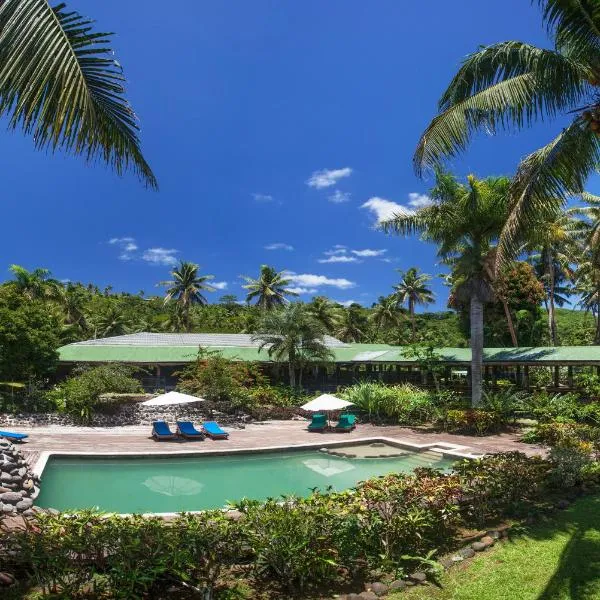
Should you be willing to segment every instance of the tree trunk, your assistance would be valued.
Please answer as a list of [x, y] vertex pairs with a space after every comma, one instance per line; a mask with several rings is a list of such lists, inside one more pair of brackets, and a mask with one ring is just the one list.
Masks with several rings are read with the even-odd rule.
[[511, 313], [507, 302], [505, 299], [501, 299], [504, 310], [511, 339], [512, 344], [514, 347], [518, 347], [518, 342]]
[[415, 311], [414, 302], [412, 298], [409, 298], [409, 314], [411, 322], [412, 334], [412, 342], [414, 343], [416, 340], [416, 332], [415, 315]]
[[296, 387], [295, 376], [295, 366], [292, 360], [290, 360], [289, 363], [289, 377], [290, 387], [294, 388]]
[[546, 272], [548, 279], [548, 323], [550, 340], [552, 346], [556, 346], [557, 340], [556, 330], [555, 309], [554, 297], [555, 289], [554, 266], [550, 252], [546, 252], [545, 260], [546, 264]]
[[470, 329], [472, 357], [471, 362], [471, 380], [472, 406], [476, 407], [481, 403], [482, 389], [482, 373], [483, 351], [483, 305], [477, 294], [472, 294], [470, 301]]

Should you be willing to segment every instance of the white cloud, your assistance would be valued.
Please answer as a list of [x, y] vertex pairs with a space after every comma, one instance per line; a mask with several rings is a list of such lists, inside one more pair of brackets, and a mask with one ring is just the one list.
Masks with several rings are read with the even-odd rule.
[[265, 248], [263, 249], [270, 250], [280, 250], [293, 251], [294, 247], [288, 244], [284, 243], [273, 243], [263, 247]]
[[162, 266], [171, 266], [176, 264], [179, 260], [174, 255], [179, 252], [175, 249], [169, 249], [158, 247], [154, 248], [150, 248], [144, 251], [141, 258], [145, 261], [153, 265]]
[[313, 172], [306, 182], [307, 186], [319, 189], [326, 188], [334, 185], [341, 179], [350, 176], [352, 172], [351, 167], [345, 167], [345, 168], [329, 170], [330, 169], [325, 169]]
[[289, 291], [300, 295], [307, 294], [312, 294], [317, 293], [318, 290], [316, 288], [296, 287], [288, 287], [290, 288], [285, 288]]
[[350, 201], [351, 194], [348, 192], [343, 192], [340, 190], [335, 190], [334, 193], [328, 196], [328, 200], [333, 203], [339, 204], [340, 203], [344, 203]]
[[257, 193], [252, 193], [252, 196], [255, 201], [264, 203], [273, 202], [274, 198], [273, 196], [269, 194]]
[[361, 208], [366, 208], [373, 212], [376, 217], [378, 223], [390, 219], [395, 215], [400, 214], [404, 215], [413, 213], [413, 211], [395, 202], [379, 197], [371, 197], [368, 201], [361, 205]]
[[343, 254], [347, 252], [347, 247], [339, 244], [337, 244], [332, 248], [334, 249], [326, 251], [325, 250], [324, 255], [329, 256], [330, 256], [338, 254]]
[[112, 238], [107, 242], [111, 245], [119, 246], [121, 253], [118, 258], [121, 260], [126, 261], [132, 260], [135, 256], [134, 254], [137, 249], [138, 251], [138, 246], [136, 243], [134, 238], [129, 236], [119, 237]]
[[118, 244], [120, 245], [130, 243], [134, 243], [135, 239], [132, 237], [127, 236], [125, 237], [115, 237], [110, 239], [108, 243], [111, 244]]
[[356, 286], [356, 283], [344, 278], [329, 278], [323, 275], [307, 274], [298, 274], [291, 272], [286, 273], [287, 279], [301, 287], [314, 288], [325, 286], [335, 287], [341, 289], [348, 289]]
[[422, 208], [431, 204], [433, 200], [425, 194], [421, 194], [413, 192], [408, 194], [409, 198], [409, 206], [415, 208]]
[[[340, 254], [337, 253], [330, 255], [325, 259], [319, 259], [318, 262], [321, 263], [351, 263], [360, 262], [356, 257], [350, 256], [346, 254]], [[345, 252], [344, 250], [340, 252]]]
[[211, 282], [208, 284], [218, 290], [224, 290], [228, 288], [228, 282], [224, 281], [220, 281], [222, 282]]
[[360, 302], [356, 300], [350, 299], [351, 300], [337, 301], [332, 301], [345, 307], [348, 307], [353, 304], [360, 304]]
[[375, 250], [371, 249], [364, 249], [362, 250], [350, 250], [355, 255], [361, 257], [377, 257], [382, 255], [388, 251], [385, 249], [379, 249]]

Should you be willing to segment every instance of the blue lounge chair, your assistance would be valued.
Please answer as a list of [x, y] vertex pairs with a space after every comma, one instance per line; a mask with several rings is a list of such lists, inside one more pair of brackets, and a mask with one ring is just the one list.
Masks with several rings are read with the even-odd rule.
[[220, 427], [217, 422], [213, 421], [206, 421], [202, 427], [203, 431], [206, 435], [212, 439], [228, 439], [229, 434]]
[[168, 424], [164, 421], [154, 421], [152, 427], [152, 437], [157, 441], [168, 440], [177, 438], [175, 434], [171, 431]]
[[203, 440], [205, 436], [203, 432], [197, 430], [194, 426], [192, 422], [186, 421], [177, 421], [177, 427], [176, 434], [184, 438], [189, 439], [196, 439]]
[[348, 432], [353, 430], [356, 426], [356, 419], [355, 415], [349, 414], [343, 414], [339, 416], [339, 420], [334, 429], [339, 432]]
[[312, 421], [308, 426], [308, 430], [316, 432], [322, 432], [326, 429], [328, 425], [327, 423], [327, 419], [325, 414], [318, 413], [312, 415]]
[[8, 441], [13, 442], [21, 442], [28, 438], [28, 434], [23, 434], [5, 431], [0, 431], [0, 438], [6, 438]]

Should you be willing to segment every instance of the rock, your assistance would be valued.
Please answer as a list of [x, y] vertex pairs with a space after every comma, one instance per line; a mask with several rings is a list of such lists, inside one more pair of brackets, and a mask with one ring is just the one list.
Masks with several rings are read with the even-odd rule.
[[495, 540], [497, 540], [501, 538], [501, 532], [498, 530], [492, 530], [487, 532], [487, 536]]
[[225, 514], [226, 517], [234, 521], [239, 521], [244, 519], [245, 518], [245, 514], [237, 510], [228, 510]]
[[26, 523], [22, 516], [8, 516], [3, 518], [0, 522], [0, 529], [3, 531], [23, 531], [27, 529]]
[[11, 514], [15, 513], [16, 515], [16, 507], [13, 505], [0, 503], [0, 511], [4, 514]]
[[16, 503], [16, 509], [20, 511], [24, 511], [29, 509], [33, 506], [33, 502], [34, 501], [29, 498], [25, 498], [20, 501]]
[[485, 536], [479, 541], [484, 544], [486, 548], [491, 546], [494, 545], [495, 541], [491, 536]]
[[28, 479], [24, 481], [22, 485], [22, 488], [27, 491], [35, 489], [34, 488], [34, 483], [32, 479]]
[[409, 575], [409, 579], [414, 582], [417, 583], [422, 583], [426, 582], [427, 578], [427, 576], [425, 572], [421, 571], [417, 571]]
[[5, 586], [9, 586], [15, 583], [15, 580], [13, 576], [8, 573], [4, 572], [0, 572], [0, 585]]
[[12, 491], [8, 488], [0, 486], [0, 494], [6, 493]]
[[475, 551], [477, 552], [481, 552], [483, 551], [487, 548], [486, 544], [480, 541], [471, 544], [471, 548]]
[[388, 586], [385, 584], [381, 582], [375, 582], [371, 584], [371, 591], [375, 593], [378, 596], [382, 596], [386, 594], [388, 590]]
[[405, 589], [407, 586], [406, 582], [403, 580], [396, 580], [392, 582], [391, 582], [389, 586], [389, 590], [392, 591], [397, 591]]
[[12, 476], [7, 472], [3, 472], [1, 473], [0, 474], [0, 482], [11, 482], [12, 480]]
[[467, 559], [472, 557], [475, 555], [475, 551], [470, 547], [466, 547], [461, 549], [456, 553], [464, 559]]
[[359, 594], [358, 598], [369, 600], [378, 600], [378, 597], [374, 592], [370, 591], [365, 591], [360, 594]]
[[569, 507], [570, 506], [570, 502], [569, 501], [565, 499], [562, 499], [557, 502], [556, 506], [558, 509], [563, 510]]
[[445, 556], [447, 557], [442, 557], [438, 562], [442, 565], [444, 569], [448, 569], [455, 564], [455, 561], [449, 556]]
[[0, 500], [5, 504], [16, 504], [22, 500], [22, 493], [18, 492], [6, 492], [0, 495]]

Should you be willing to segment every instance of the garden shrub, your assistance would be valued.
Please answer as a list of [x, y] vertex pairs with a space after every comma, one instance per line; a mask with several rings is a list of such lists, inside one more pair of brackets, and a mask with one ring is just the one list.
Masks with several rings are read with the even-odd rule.
[[574, 393], [560, 394], [549, 394], [545, 391], [540, 391], [530, 395], [524, 398], [524, 409], [528, 412], [541, 423], [553, 421], [557, 418], [572, 420], [578, 420], [582, 406], [578, 396]]
[[576, 373], [574, 380], [577, 387], [580, 388], [584, 395], [588, 398], [596, 399], [600, 398], [600, 376], [587, 372]]
[[89, 422], [95, 412], [102, 411], [103, 405], [107, 403], [103, 395], [109, 393], [122, 393], [126, 394], [142, 392], [141, 383], [132, 376], [140, 369], [125, 365], [115, 364], [107, 364], [89, 368], [84, 367], [75, 371], [73, 375], [66, 380], [60, 383], [47, 393], [47, 398], [59, 411], [64, 412], [83, 422]]

